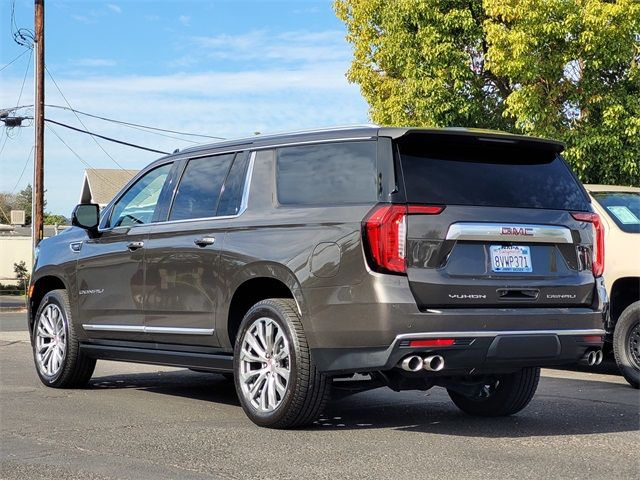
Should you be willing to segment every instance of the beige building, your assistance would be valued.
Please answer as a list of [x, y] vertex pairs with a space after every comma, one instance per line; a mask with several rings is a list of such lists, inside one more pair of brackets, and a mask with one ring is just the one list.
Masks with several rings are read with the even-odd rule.
[[128, 181], [136, 175], [139, 170], [109, 169], [87, 169], [85, 172], [79, 203], [96, 203], [102, 208], [106, 206]]

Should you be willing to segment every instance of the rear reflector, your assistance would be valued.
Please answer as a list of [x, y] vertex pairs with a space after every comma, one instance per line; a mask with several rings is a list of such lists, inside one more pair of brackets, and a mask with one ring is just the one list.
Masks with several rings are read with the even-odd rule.
[[409, 347], [435, 347], [450, 346], [455, 344], [455, 339], [427, 339], [423, 340], [413, 340], [409, 342]]
[[603, 342], [603, 337], [601, 336], [584, 336], [583, 338], [583, 342], [586, 343], [588, 343], [599, 344]]
[[593, 229], [592, 265], [592, 270], [595, 277], [598, 277], [602, 275], [604, 270], [604, 230], [603, 225], [599, 216], [597, 213], [587, 212], [572, 212], [571, 214], [575, 220], [592, 223]]
[[376, 271], [394, 273], [406, 273], [405, 257], [406, 253], [407, 215], [437, 215], [444, 210], [444, 206], [417, 205], [381, 204], [375, 207], [367, 216], [363, 222], [364, 242], [371, 268]]

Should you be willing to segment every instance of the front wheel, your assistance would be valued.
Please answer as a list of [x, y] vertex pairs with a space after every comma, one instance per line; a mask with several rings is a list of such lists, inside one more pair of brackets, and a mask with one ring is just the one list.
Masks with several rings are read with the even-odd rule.
[[325, 404], [329, 393], [329, 382], [325, 375], [317, 371], [309, 350], [295, 302], [290, 299], [268, 299], [255, 304], [246, 314], [241, 324], [234, 349], [234, 373], [236, 390], [242, 407], [249, 418], [259, 426], [274, 428], [287, 428], [306, 425], [317, 418]]
[[38, 375], [43, 384], [51, 387], [60, 388], [79, 387], [87, 384], [95, 368], [96, 360], [85, 356], [80, 349], [73, 324], [71, 320], [71, 311], [67, 291], [59, 289], [48, 292], [42, 300], [36, 313], [32, 333], [32, 342], [34, 359]]
[[527, 406], [536, 392], [540, 376], [540, 367], [529, 367], [514, 373], [498, 375], [484, 385], [476, 396], [466, 396], [448, 389], [448, 394], [456, 406], [463, 411], [471, 415], [490, 417], [507, 416], [519, 412]]
[[613, 341], [613, 347], [615, 359], [620, 371], [629, 384], [635, 388], [640, 388], [640, 300], [627, 307], [620, 316], [615, 327]]

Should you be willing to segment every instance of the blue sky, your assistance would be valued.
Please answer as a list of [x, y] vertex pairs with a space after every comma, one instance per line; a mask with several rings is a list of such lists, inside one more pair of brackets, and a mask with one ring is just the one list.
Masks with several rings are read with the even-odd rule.
[[[46, 0], [46, 65], [73, 108], [106, 117], [163, 128], [231, 138], [250, 135], [257, 131], [264, 133], [340, 124], [367, 123], [367, 106], [356, 87], [344, 79], [351, 59], [351, 47], [345, 40], [345, 27], [335, 16], [330, 1], [277, 2], [273, 1], [78, 1]], [[91, 137], [50, 124], [45, 140], [45, 180], [47, 210], [67, 215], [78, 201], [85, 163], [96, 168], [141, 168], [159, 155], [98, 140], [106, 154]], [[31, 183], [33, 128], [0, 129], [0, 191], [18, 190]], [[27, 53], [0, 72], [0, 108], [16, 106], [27, 67], [31, 64], [19, 105], [33, 104], [33, 62]], [[89, 130], [167, 152], [194, 144], [149, 133], [86, 117], [80, 117]], [[10, 26], [12, 0], [0, 0], [0, 69], [26, 49], [13, 42]], [[31, 29], [33, 24], [33, 0], [15, 0], [16, 26]], [[72, 113], [48, 107], [46, 117], [83, 128]], [[46, 103], [67, 106], [65, 101], [47, 75]], [[80, 160], [53, 133], [57, 133], [79, 156]], [[20, 114], [32, 114], [29, 108]], [[27, 161], [25, 173], [19, 178]]]

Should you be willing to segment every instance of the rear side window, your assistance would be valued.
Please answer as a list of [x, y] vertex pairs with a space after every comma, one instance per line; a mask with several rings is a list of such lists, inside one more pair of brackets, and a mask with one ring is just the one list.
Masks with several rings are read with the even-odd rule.
[[279, 203], [285, 205], [307, 205], [365, 203], [377, 201], [377, 174], [376, 143], [372, 141], [363, 141], [288, 147], [277, 149], [277, 190]]
[[589, 205], [585, 195], [567, 166], [557, 153], [542, 149], [514, 145], [461, 141], [454, 143], [430, 140], [427, 136], [417, 136], [398, 144], [408, 201], [416, 203], [511, 207], [589, 211]]
[[179, 220], [195, 218], [206, 218], [215, 216], [224, 180], [228, 173], [235, 154], [226, 154], [217, 156], [194, 159], [189, 160], [179, 184], [168, 220]]

